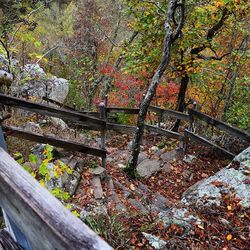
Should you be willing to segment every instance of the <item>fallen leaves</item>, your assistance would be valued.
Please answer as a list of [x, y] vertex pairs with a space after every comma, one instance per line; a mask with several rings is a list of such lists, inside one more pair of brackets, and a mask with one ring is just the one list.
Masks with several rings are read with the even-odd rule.
[[226, 237], [227, 241], [233, 240], [231, 239], [234, 237], [230, 234], [229, 233]]

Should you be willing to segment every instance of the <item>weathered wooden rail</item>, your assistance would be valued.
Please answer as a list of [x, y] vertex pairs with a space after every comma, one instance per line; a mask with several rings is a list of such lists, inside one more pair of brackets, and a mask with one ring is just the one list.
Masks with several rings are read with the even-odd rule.
[[[105, 119], [101, 119], [88, 115], [77, 112], [75, 110], [71, 110], [53, 107], [43, 104], [35, 103], [25, 100], [17, 98], [2, 94], [0, 94], [0, 103], [8, 106], [17, 108], [44, 115], [52, 116], [66, 120], [90, 130], [97, 130], [102, 131], [106, 129], [106, 123]], [[104, 163], [106, 156], [106, 152], [104, 147], [100, 149], [89, 147], [80, 143], [68, 141], [54, 137], [47, 136], [29, 132], [19, 128], [3, 126], [3, 129], [8, 132], [9, 135], [20, 138], [24, 139], [38, 142], [42, 143], [46, 143], [73, 151], [76, 151], [101, 157]]]
[[0, 205], [15, 224], [27, 238], [32, 248], [38, 250], [50, 250], [54, 249], [67, 250], [69, 249], [76, 250], [84, 249], [99, 250], [113, 249], [95, 233], [86, 226], [81, 220], [77, 218], [67, 209], [48, 191], [44, 188], [12, 158], [0, 147]]
[[[137, 114], [139, 113], [139, 108], [107, 107], [107, 98], [103, 108], [104, 109], [102, 117], [99, 112], [80, 111], [73, 110], [73, 108], [67, 106], [62, 109], [58, 109], [44, 104], [40, 104], [29, 102], [28, 101], [0, 94], [0, 103], [11, 106], [28, 110], [40, 114], [53, 116], [67, 120], [86, 129], [102, 131], [102, 145], [100, 150], [86, 147], [88, 146], [69, 144], [75, 142], [64, 143], [61, 139], [54, 138], [56, 141], [51, 138], [46, 138], [46, 136], [33, 135], [29, 137], [32, 139], [47, 142], [57, 146], [61, 143], [65, 144], [66, 149], [72, 146], [73, 149], [99, 156], [105, 157], [105, 130], [112, 130], [123, 133], [125, 132], [132, 133], [136, 131], [136, 126], [123, 125], [114, 123], [106, 122], [107, 114], [112, 113]], [[151, 132], [158, 133], [170, 138], [174, 138], [182, 142], [186, 141], [188, 139], [201, 142], [206, 145], [215, 148], [227, 157], [232, 158], [234, 154], [210, 141], [192, 132], [192, 125], [195, 118], [203, 121], [231, 135], [238, 137], [247, 142], [250, 142], [250, 136], [242, 131], [219, 120], [193, 109], [189, 109], [189, 114], [187, 114], [172, 110], [164, 109], [154, 106], [150, 106], [149, 111], [157, 114], [160, 120], [165, 117], [169, 117], [184, 121], [189, 121], [189, 129], [183, 134], [162, 128], [159, 126], [153, 126], [145, 124], [145, 129]], [[15, 133], [12, 135], [28, 139], [29, 135], [26, 132], [15, 129]], [[59, 103], [46, 99], [55, 104], [59, 105]]]
[[245, 141], [250, 145], [250, 136], [246, 133], [232, 126], [231, 125], [214, 118], [210, 116], [200, 112], [194, 109], [189, 109], [189, 111], [190, 123], [188, 131], [186, 129], [184, 134], [186, 138], [201, 143], [210, 147], [219, 152], [226, 157], [232, 160], [235, 156], [235, 154], [212, 142], [207, 139], [200, 136], [194, 133], [193, 132], [193, 125], [195, 121], [195, 119], [198, 119], [231, 135], [239, 138]]
[[90, 147], [87, 146], [80, 143], [75, 142], [62, 139], [56, 138], [50, 136], [42, 135], [35, 133], [26, 131], [22, 129], [16, 127], [8, 126], [3, 125], [2, 127], [3, 131], [8, 133], [9, 136], [11, 136], [31, 141], [42, 143], [47, 143], [54, 146], [66, 149], [70, 151], [75, 151], [87, 154], [89, 154], [101, 157], [106, 157], [106, 151], [101, 149]]
[[232, 126], [231, 125], [214, 118], [210, 116], [193, 109], [190, 109], [189, 111], [189, 115], [193, 117], [203, 121], [229, 134], [240, 138], [245, 141], [250, 142], [250, 135]]
[[43, 115], [51, 116], [63, 119], [71, 122], [81, 126], [87, 126], [91, 127], [92, 130], [100, 130], [100, 131], [104, 129], [106, 125], [106, 121], [86, 114], [84, 114], [74, 111], [61, 108], [58, 108], [43, 104], [35, 103], [21, 99], [2, 94], [0, 94], [0, 103], [8, 106], [17, 108], [29, 111]]
[[216, 151], [220, 153], [226, 157], [230, 159], [233, 159], [236, 155], [223, 148], [200, 136], [190, 131], [186, 130], [185, 129], [184, 135], [186, 136], [184, 137], [200, 143], [206, 146], [208, 146], [212, 148]]

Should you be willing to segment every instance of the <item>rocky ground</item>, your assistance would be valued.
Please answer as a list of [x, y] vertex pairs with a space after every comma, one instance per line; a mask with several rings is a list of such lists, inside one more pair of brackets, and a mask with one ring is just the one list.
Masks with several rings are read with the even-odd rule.
[[[52, 178], [45, 183], [46, 187], [51, 190], [56, 186], [69, 193], [70, 198], [67, 202], [67, 206], [76, 212], [80, 218], [107, 241], [116, 249], [220, 249], [224, 250], [235, 249], [250, 249], [250, 161], [250, 147], [234, 159], [232, 163], [200, 145], [190, 145], [185, 153], [178, 149], [178, 142], [155, 134], [145, 134], [142, 145], [137, 170], [140, 176], [137, 180], [132, 180], [127, 177], [123, 170], [130, 154], [132, 136], [108, 132], [107, 137], [107, 147], [108, 155], [106, 169], [101, 168], [100, 159], [80, 154], [61, 151], [58, 157], [71, 169], [73, 173], [65, 173], [59, 178]], [[6, 121], [5, 125], [15, 125], [35, 133], [50, 135], [81, 142], [94, 147], [98, 147], [100, 142], [98, 132], [86, 132], [75, 129], [59, 119], [39, 116], [18, 110], [12, 110], [12, 118]], [[45, 95], [57, 101], [63, 102], [68, 92], [68, 82], [64, 79], [46, 76], [43, 70], [37, 65], [26, 65], [20, 72], [15, 83], [23, 81], [23, 85], [13, 84], [12, 92], [20, 96], [32, 95], [31, 100], [40, 103]], [[32, 147], [34, 154], [40, 157], [44, 149], [44, 145], [37, 145], [8, 137], [7, 141], [11, 154], [21, 150], [26, 159]], [[0, 81], [13, 81], [12, 77], [0, 72]], [[56, 160], [49, 163], [52, 170], [56, 164]], [[0, 70], [7, 71], [4, 67], [0, 65]], [[30, 165], [33, 169], [38, 167]]]
[[[235, 159], [232, 163], [215, 154], [207, 148], [203, 148], [199, 145], [190, 145], [185, 154], [178, 149], [178, 142], [155, 134], [145, 134], [137, 169], [141, 177], [135, 181], [130, 179], [122, 172], [130, 152], [131, 142], [131, 136], [111, 133], [107, 137], [107, 148], [108, 154], [106, 170], [100, 167], [100, 159], [75, 153], [63, 152], [62, 160], [73, 170], [73, 174], [66, 174], [59, 179], [51, 180], [46, 184], [49, 189], [58, 186], [71, 194], [70, 202], [71, 208], [78, 212], [81, 219], [104, 238], [116, 249], [231, 249], [250, 249], [249, 209], [250, 203], [250, 147]], [[97, 138], [92, 144], [92, 146], [97, 146], [99, 142]], [[38, 147], [32, 152], [37, 153], [42, 150]]]

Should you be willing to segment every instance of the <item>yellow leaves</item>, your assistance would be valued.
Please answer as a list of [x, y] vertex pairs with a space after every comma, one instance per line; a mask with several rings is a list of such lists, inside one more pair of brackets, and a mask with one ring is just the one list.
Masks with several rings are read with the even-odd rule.
[[232, 240], [233, 236], [230, 234], [229, 233], [226, 237], [227, 242], [228, 241]]
[[41, 186], [45, 187], [45, 181], [42, 179], [39, 181]]
[[225, 5], [224, 1], [219, 0], [215, 0], [214, 2], [214, 6], [217, 8], [223, 7]]
[[232, 210], [232, 206], [230, 205], [228, 205], [227, 208], [228, 211], [231, 211]]

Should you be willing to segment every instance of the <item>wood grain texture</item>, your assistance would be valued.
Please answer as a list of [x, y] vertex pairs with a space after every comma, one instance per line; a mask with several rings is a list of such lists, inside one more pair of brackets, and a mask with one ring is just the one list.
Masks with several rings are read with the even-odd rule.
[[111, 123], [107, 123], [107, 128], [108, 130], [112, 130], [116, 131], [120, 133], [125, 133], [129, 132], [130, 133], [134, 133], [136, 131], [136, 127], [134, 126], [126, 125]]
[[164, 117], [170, 117], [178, 119], [183, 120], [189, 121], [189, 115], [185, 114], [184, 113], [172, 110], [164, 109], [154, 106], [150, 106], [149, 109], [149, 111], [154, 112], [163, 116]]
[[185, 134], [186, 138], [190, 138], [191, 140], [199, 142], [203, 144], [204, 145], [211, 147], [222, 154], [223, 155], [227, 157], [227, 158], [232, 160], [235, 156], [234, 154], [219, 146], [204, 138], [200, 136], [199, 136], [192, 132], [187, 130], [185, 130]]
[[170, 138], [174, 138], [180, 140], [180, 141], [184, 140], [184, 136], [178, 133], [168, 130], [164, 129], [154, 126], [149, 125], [145, 125], [145, 129], [151, 132], [154, 132], [165, 136]]
[[237, 128], [234, 127], [224, 122], [217, 120], [219, 119], [212, 118], [212, 117], [195, 110], [191, 109], [189, 109], [189, 114], [203, 121], [226, 132], [231, 135], [238, 137], [248, 142], [250, 142], [250, 136], [246, 133]]
[[33, 141], [41, 143], [47, 143], [54, 146], [66, 149], [70, 151], [75, 151], [101, 157], [106, 157], [106, 151], [103, 149], [101, 149], [89, 147], [80, 143], [75, 142], [61, 139], [49, 136], [37, 134], [38, 133], [30, 132], [26, 131], [20, 128], [8, 126], [2, 126], [3, 131], [8, 132], [9, 132], [9, 135], [15, 137], [31, 141]]
[[43, 187], [13, 159], [2, 149], [0, 147], [0, 206], [4, 209], [26, 236], [35, 250], [50, 250], [54, 249], [61, 250], [79, 250], [83, 249], [100, 250], [113, 249], [97, 235], [85, 225], [82, 221], [77, 218]]
[[106, 110], [107, 113], [118, 113], [133, 114], [137, 114], [139, 113], [139, 109], [137, 108], [128, 108], [112, 107], [107, 107]]
[[39, 113], [39, 114], [51, 116], [70, 121], [76, 124], [85, 126], [89, 126], [94, 130], [101, 130], [106, 127], [106, 123], [105, 121], [98, 118], [96, 118], [92, 116], [83, 114], [78, 112], [65, 109], [52, 107], [44, 104], [32, 103], [32, 102], [17, 98], [2, 94], [0, 94], [0, 103], [17, 108], [30, 111], [35, 113]]

